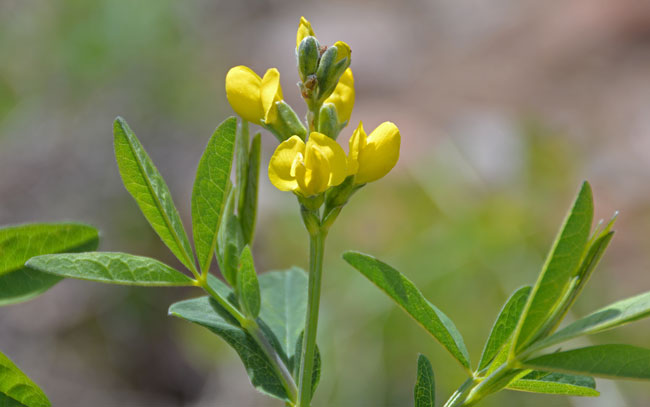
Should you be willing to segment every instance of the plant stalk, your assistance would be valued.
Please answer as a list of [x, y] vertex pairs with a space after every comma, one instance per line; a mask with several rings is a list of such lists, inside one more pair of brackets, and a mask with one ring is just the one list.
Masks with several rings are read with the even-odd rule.
[[464, 402], [467, 397], [476, 384], [475, 379], [471, 377], [464, 382], [452, 395], [446, 402], [443, 407], [460, 407], [465, 405]]
[[327, 232], [319, 228], [316, 233], [310, 233], [310, 255], [309, 270], [308, 293], [308, 304], [301, 355], [301, 362], [299, 378], [299, 400], [298, 407], [309, 407], [312, 396], [312, 380], [314, 365], [314, 360], [316, 345], [317, 327], [318, 321], [324, 248]]

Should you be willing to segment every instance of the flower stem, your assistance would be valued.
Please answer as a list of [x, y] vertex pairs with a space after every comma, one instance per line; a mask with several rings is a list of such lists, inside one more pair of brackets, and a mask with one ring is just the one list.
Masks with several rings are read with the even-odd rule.
[[314, 359], [316, 344], [317, 328], [319, 313], [319, 308], [324, 247], [327, 232], [320, 229], [315, 233], [310, 233], [310, 256], [308, 290], [308, 306], [304, 332], [303, 345], [301, 353], [301, 362], [299, 378], [299, 407], [309, 407], [312, 396], [312, 380], [314, 368]]

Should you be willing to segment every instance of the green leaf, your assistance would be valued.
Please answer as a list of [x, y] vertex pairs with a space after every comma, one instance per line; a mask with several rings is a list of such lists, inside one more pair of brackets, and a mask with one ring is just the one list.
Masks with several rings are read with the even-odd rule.
[[371, 256], [356, 252], [347, 252], [342, 256], [346, 261], [382, 290], [434, 337], [466, 368], [470, 368], [468, 352], [461, 335], [451, 320], [439, 309], [427, 301], [415, 285], [397, 270]]
[[235, 177], [238, 194], [237, 195], [237, 213], [241, 214], [242, 205], [243, 205], [246, 188], [248, 169], [249, 143], [249, 126], [247, 121], [242, 119], [237, 128], [235, 153], [236, 155], [236, 172]]
[[211, 138], [200, 160], [193, 188], [191, 205], [193, 233], [197, 256], [201, 270], [208, 270], [216, 247], [218, 231], [225, 201], [227, 197], [226, 192], [229, 181], [234, 152], [234, 144], [236, 128], [236, 118], [232, 117], [222, 122], [217, 128]]
[[2, 393], [0, 393], [0, 407], [26, 407], [25, 405], [7, 396]]
[[236, 191], [231, 182], [228, 182], [227, 187], [227, 198], [225, 202], [217, 236], [217, 243], [215, 252], [216, 254], [218, 264], [222, 273], [225, 278], [224, 267], [225, 249], [227, 245], [227, 239], [232, 237], [232, 233], [229, 233], [228, 229], [230, 217], [234, 216], [235, 198]]
[[564, 342], [579, 336], [597, 333], [623, 325], [649, 316], [650, 314], [650, 292], [648, 292], [634, 297], [616, 302], [574, 322], [547, 338], [534, 344], [534, 349], [542, 349], [559, 343]]
[[192, 279], [176, 270], [154, 259], [122, 253], [100, 252], [91, 253], [43, 255], [35, 257], [27, 262], [27, 266], [42, 272], [54, 274], [59, 276], [112, 284], [147, 286], [190, 286], [194, 284]]
[[538, 393], [562, 395], [575, 396], [583, 396], [596, 397], [601, 394], [595, 390], [595, 381], [592, 377], [571, 375], [561, 373], [533, 372], [523, 378], [512, 382], [505, 389], [520, 391]]
[[255, 340], [247, 333], [241, 327], [217, 302], [207, 297], [177, 302], [170, 307], [169, 314], [200, 325], [212, 331], [226, 341], [239, 355], [245, 367], [253, 386], [261, 392], [285, 401], [289, 400], [281, 381], [274, 372], [273, 366]]
[[[4, 354], [0, 353], [0, 393], [18, 402], [27, 407], [48, 407], [52, 405], [41, 389], [26, 375]], [[8, 401], [7, 406], [17, 405]]]
[[531, 290], [531, 286], [526, 286], [520, 288], [511, 295], [499, 314], [494, 324], [483, 351], [480, 362], [477, 370], [480, 371], [487, 367], [511, 337], [516, 327]]
[[[294, 355], [290, 361], [289, 367], [292, 371], [295, 380], [299, 383], [301, 361], [302, 357], [302, 351], [304, 335], [304, 332], [301, 332], [295, 344], [294, 351]], [[313, 395], [315, 392], [319, 383], [321, 372], [322, 364], [320, 350], [316, 344], [314, 355], [314, 361], [312, 375], [312, 383], [311, 394]]]
[[650, 350], [630, 345], [610, 344], [612, 345], [598, 345], [544, 355], [524, 362], [524, 367], [528, 368], [581, 374], [611, 378], [650, 379]]
[[[260, 316], [261, 325], [270, 331], [269, 336], [276, 340], [271, 342], [278, 353], [287, 360], [287, 365], [298, 382], [302, 345], [302, 335], [306, 318], [308, 295], [308, 277], [305, 271], [296, 267], [287, 270], [266, 272], [259, 276], [262, 299], [262, 304]], [[317, 345], [315, 355], [312, 390], [313, 394], [319, 382], [321, 365], [320, 352]]]
[[114, 146], [116, 159], [123, 182], [128, 192], [133, 196], [145, 217], [162, 240], [180, 261], [190, 270], [195, 270], [191, 246], [178, 212], [173, 202], [168, 188], [163, 179], [137, 138], [124, 120], [119, 116], [114, 123]]
[[261, 134], [257, 133], [253, 138], [249, 156], [247, 162], [248, 164], [244, 197], [239, 210], [239, 215], [244, 243], [251, 245], [253, 241], [256, 218], [259, 182], [261, 154]]
[[262, 273], [259, 277], [262, 304], [260, 318], [271, 331], [277, 339], [283, 353], [289, 360], [294, 354], [295, 345], [304, 328], [307, 306], [308, 279], [306, 271], [295, 267], [284, 271], [273, 271]]
[[[581, 262], [578, 273], [570, 282], [570, 289], [566, 299], [563, 300], [557, 312], [549, 322], [547, 330], [545, 334], [554, 331], [561, 322], [580, 294], [603, 255], [615, 232], [608, 231], [613, 221], [601, 234], [590, 241], [588, 250]], [[530, 347], [538, 350], [538, 342], [536, 342]]]
[[97, 248], [99, 237], [96, 229], [88, 225], [73, 223], [55, 223], [51, 224], [30, 224], [0, 228], [0, 305], [7, 305], [27, 300], [44, 292], [60, 281], [60, 277], [28, 269], [24, 267], [25, 262], [34, 256], [54, 253], [91, 251]]
[[553, 316], [562, 300], [566, 295], [571, 279], [575, 276], [588, 240], [593, 216], [593, 204], [591, 188], [588, 183], [584, 181], [572, 208], [569, 212], [548, 256], [538, 279], [528, 300], [522, 318], [516, 330], [514, 348], [518, 351], [524, 347], [537, 336]]
[[256, 319], [260, 312], [260, 305], [261, 301], [260, 294], [260, 288], [257, 276], [251, 251], [249, 246], [246, 246], [242, 252], [240, 259], [239, 271], [237, 277], [237, 290], [242, 308], [247, 315]]
[[424, 355], [420, 354], [418, 358], [417, 377], [414, 391], [415, 407], [435, 407], [435, 383], [433, 370], [430, 362]]
[[521, 378], [527, 380], [537, 380], [555, 382], [570, 384], [578, 386], [587, 387], [592, 389], [596, 389], [596, 383], [594, 378], [589, 376], [569, 374], [535, 370], [536, 371], [531, 371]]
[[233, 287], [235, 287], [237, 283], [237, 275], [240, 255], [243, 248], [243, 241], [240, 224], [237, 215], [231, 215], [226, 218], [226, 225], [224, 239], [225, 246], [223, 252], [223, 260], [219, 265], [223, 275], [227, 282]]

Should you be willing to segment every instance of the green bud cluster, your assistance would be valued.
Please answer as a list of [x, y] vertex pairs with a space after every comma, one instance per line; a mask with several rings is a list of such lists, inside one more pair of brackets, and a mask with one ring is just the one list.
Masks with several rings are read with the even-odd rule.
[[345, 43], [339, 42], [329, 47], [321, 46], [317, 39], [313, 36], [308, 36], [302, 40], [296, 50], [298, 69], [301, 81], [298, 85], [302, 95], [310, 108], [315, 108], [323, 103], [324, 100], [332, 94], [342, 74], [350, 65], [351, 61], [349, 49]]

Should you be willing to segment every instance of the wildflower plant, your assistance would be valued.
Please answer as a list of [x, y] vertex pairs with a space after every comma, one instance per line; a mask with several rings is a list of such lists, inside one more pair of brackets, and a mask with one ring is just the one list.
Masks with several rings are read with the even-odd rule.
[[[80, 243], [69, 250], [57, 247], [47, 251], [29, 253], [27, 276], [45, 276], [56, 281], [64, 277], [105, 283], [154, 287], [195, 287], [206, 295], [171, 304], [169, 314], [204, 327], [222, 338], [238, 353], [254, 388], [283, 402], [286, 407], [310, 407], [321, 375], [321, 357], [316, 343], [326, 237], [344, 207], [358, 190], [390, 173], [400, 157], [400, 133], [396, 124], [386, 121], [367, 134], [361, 122], [353, 131], [349, 124], [355, 101], [354, 77], [351, 68], [351, 48], [342, 40], [325, 47], [318, 40], [310, 23], [301, 17], [296, 36], [296, 58], [300, 93], [306, 105], [304, 121], [284, 99], [278, 69], [270, 68], [261, 76], [244, 65], [231, 68], [225, 78], [226, 97], [238, 117], [228, 118], [217, 127], [199, 161], [191, 197], [193, 247], [164, 180], [125, 120], [118, 117], [113, 126], [115, 155], [123, 183], [160, 239], [187, 269], [185, 273], [151, 258], [122, 253], [79, 251]], [[536, 285], [516, 290], [499, 315], [477, 368], [473, 370], [462, 337], [450, 319], [430, 302], [403, 274], [373, 257], [355, 252], [346, 252], [344, 259], [390, 296], [426, 330], [436, 338], [470, 375], [444, 406], [471, 406], [492, 393], [505, 389], [587, 396], [597, 395], [591, 375], [650, 379], [650, 351], [625, 345], [604, 345], [546, 354], [538, 352], [580, 335], [602, 331], [650, 314], [650, 298], [647, 294], [620, 302], [557, 331], [557, 327], [584, 286], [612, 236], [611, 223], [589, 235], [593, 210], [590, 188], [585, 184], [557, 239]], [[268, 179], [278, 190], [293, 194], [309, 241], [309, 271], [294, 268], [257, 274], [251, 246], [254, 240], [261, 164], [261, 133], [250, 136], [251, 125], [259, 125], [275, 137], [277, 144], [268, 168]], [[419, 356], [414, 400], [417, 407], [434, 407], [435, 399], [433, 368], [426, 357]], [[31, 401], [28, 389], [19, 395], [2, 381], [0, 394], [30, 407], [50, 405]], [[7, 255], [0, 229], [0, 266]], [[215, 258], [222, 279], [213, 275]], [[20, 268], [28, 259], [15, 257]]]
[[[123, 253], [94, 252], [43, 255], [32, 258], [27, 265], [37, 273], [114, 284], [165, 287], [193, 286], [203, 290], [206, 296], [172, 304], [169, 314], [206, 327], [221, 337], [239, 354], [254, 387], [264, 393], [281, 400], [288, 406], [309, 406], [319, 380], [321, 362], [316, 342], [324, 249], [328, 231], [352, 195], [367, 183], [380, 179], [393, 168], [399, 158], [400, 132], [394, 124], [386, 121], [368, 136], [361, 125], [350, 135], [348, 154], [336, 139], [349, 122], [355, 99], [350, 47], [341, 40], [329, 47], [320, 45], [308, 21], [302, 17], [297, 33], [296, 54], [300, 81], [299, 90], [307, 105], [305, 122], [283, 98], [279, 71], [273, 67], [260, 76], [248, 67], [238, 66], [231, 68], [225, 78], [226, 97], [239, 118], [229, 118], [219, 125], [211, 138], [199, 163], [191, 200], [193, 248], [163, 178], [124, 119], [118, 117], [114, 123], [115, 156], [124, 184], [157, 234], [188, 271], [188, 275], [154, 259]], [[270, 160], [268, 175], [273, 186], [296, 195], [299, 210], [310, 240], [308, 274], [298, 268], [257, 274], [251, 248], [254, 238], [261, 156], [261, 134], [250, 137], [250, 124], [262, 126], [280, 142]], [[211, 274], [211, 266], [215, 257], [223, 281]]]

